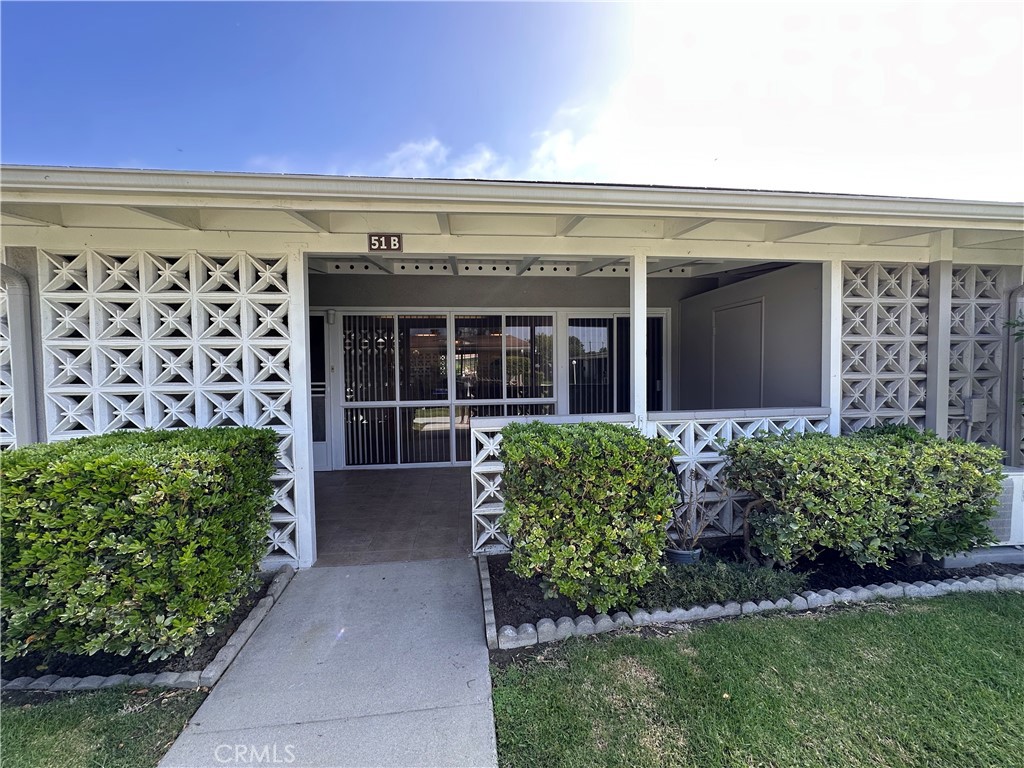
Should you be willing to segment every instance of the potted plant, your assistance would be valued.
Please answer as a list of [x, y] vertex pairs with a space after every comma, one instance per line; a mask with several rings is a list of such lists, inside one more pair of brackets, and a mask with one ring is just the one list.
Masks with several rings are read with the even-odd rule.
[[666, 558], [670, 563], [691, 564], [698, 562], [702, 551], [698, 544], [706, 528], [711, 523], [712, 518], [702, 501], [696, 470], [692, 468], [685, 476], [685, 488], [683, 475], [673, 464], [673, 469], [680, 495], [680, 502], [673, 510], [673, 515], [667, 530], [668, 542], [666, 548]]

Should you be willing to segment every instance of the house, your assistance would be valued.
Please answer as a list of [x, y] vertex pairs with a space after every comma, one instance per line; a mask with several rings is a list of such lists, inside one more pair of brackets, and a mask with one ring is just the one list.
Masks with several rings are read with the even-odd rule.
[[[1022, 465], [1024, 363], [1006, 321], [1024, 308], [1024, 211], [1021, 204], [848, 195], [610, 185], [360, 178], [7, 166], [2, 169], [2, 299], [0, 332], [0, 441], [4, 446], [130, 428], [246, 424], [273, 427], [282, 439], [267, 560], [311, 566], [341, 523], [360, 492], [401, 530], [447, 485], [460, 489], [456, 529], [434, 529], [432, 541], [449, 536], [457, 552], [502, 547], [498, 429], [511, 418], [620, 420], [675, 440], [682, 461], [699, 469], [723, 534], [735, 530], [738, 500], [718, 483], [718, 443], [762, 428], [841, 432], [888, 421], [907, 422], [1003, 447], [1011, 464]], [[1024, 545], [1024, 520], [1006, 517], [1001, 540]], [[344, 484], [356, 468], [366, 469], [359, 488]]]

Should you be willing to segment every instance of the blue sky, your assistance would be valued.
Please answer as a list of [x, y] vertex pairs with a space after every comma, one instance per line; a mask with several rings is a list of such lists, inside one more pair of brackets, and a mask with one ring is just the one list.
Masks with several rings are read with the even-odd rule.
[[741, 187], [1012, 200], [1024, 200], [1024, 10], [1019, 3], [764, 4], [258, 3], [2, 3], [1, 155], [4, 163], [274, 172], [509, 178]]

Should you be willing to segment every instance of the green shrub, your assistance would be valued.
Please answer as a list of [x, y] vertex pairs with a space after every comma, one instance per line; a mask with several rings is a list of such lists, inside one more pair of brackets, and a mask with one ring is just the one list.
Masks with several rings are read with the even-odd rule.
[[508, 425], [502, 432], [501, 454], [506, 512], [500, 522], [513, 541], [510, 569], [524, 577], [540, 575], [551, 591], [574, 601], [582, 609], [589, 605], [600, 611], [635, 600], [636, 592], [661, 568], [660, 559], [666, 542], [665, 523], [675, 500], [676, 487], [668, 465], [674, 451], [666, 440], [646, 438], [631, 426], [598, 423], [556, 426], [534, 422]]
[[245, 428], [213, 428], [172, 431], [121, 432], [57, 443], [33, 445], [4, 453], [0, 472], [3, 491], [0, 531], [3, 559], [2, 608], [0, 615], [3, 656], [8, 659], [34, 651], [78, 654], [143, 652], [155, 660], [179, 652], [191, 653], [251, 588], [265, 549], [278, 440], [272, 430]]
[[787, 565], [800, 558], [812, 559], [830, 549], [862, 565], [885, 565], [898, 556], [919, 552], [938, 557], [992, 542], [992, 534], [986, 523], [993, 515], [1001, 484], [1001, 450], [956, 440], [944, 441], [931, 434], [910, 433], [904, 428], [886, 427], [851, 436], [807, 435], [766, 435], [732, 441], [724, 451], [730, 460], [725, 477], [730, 487], [752, 493], [763, 504], [750, 511], [753, 544], [765, 555]]
[[668, 565], [663, 573], [658, 574], [641, 590], [640, 603], [648, 609], [667, 609], [717, 603], [775, 600], [803, 591], [806, 585], [807, 575], [785, 570], [776, 570], [747, 563], [734, 563], [718, 559], [706, 552], [699, 562], [691, 565]]

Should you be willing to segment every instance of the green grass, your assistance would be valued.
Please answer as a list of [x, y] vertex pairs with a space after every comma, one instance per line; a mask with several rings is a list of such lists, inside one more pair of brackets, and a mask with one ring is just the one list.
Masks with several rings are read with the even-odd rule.
[[500, 766], [505, 768], [591, 766], [801, 766], [970, 768], [974, 766], [1024, 766], [1024, 594], [957, 594], [927, 601], [880, 604], [805, 615], [750, 617], [662, 637], [622, 636], [579, 640], [543, 649], [537, 657], [492, 671]]
[[20, 704], [17, 697], [5, 698], [0, 716], [0, 760], [5, 768], [143, 768], [156, 765], [205, 697], [204, 692], [171, 690], [136, 694], [130, 689], [119, 688], [99, 692], [64, 695], [47, 700], [32, 696], [43, 703]]

